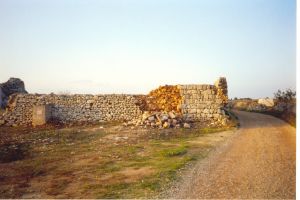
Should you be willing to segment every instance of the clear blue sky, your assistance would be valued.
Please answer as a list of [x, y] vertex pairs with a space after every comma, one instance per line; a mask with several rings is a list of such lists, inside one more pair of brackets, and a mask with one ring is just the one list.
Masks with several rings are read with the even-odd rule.
[[212, 83], [220, 76], [227, 76], [230, 97], [261, 97], [272, 96], [277, 89], [296, 88], [296, 2], [292, 0], [149, 0], [42, 0], [0, 0], [0, 82], [4, 82], [10, 77], [18, 77], [24, 80], [28, 91], [34, 93], [45, 93], [67, 91], [75, 93], [146, 93], [160, 85], [169, 84]]

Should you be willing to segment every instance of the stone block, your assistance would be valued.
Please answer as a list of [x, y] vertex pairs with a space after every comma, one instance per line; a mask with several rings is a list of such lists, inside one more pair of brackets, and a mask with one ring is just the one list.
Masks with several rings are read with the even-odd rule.
[[219, 114], [213, 114], [213, 118], [217, 119], [221, 116]]
[[50, 121], [51, 115], [51, 106], [49, 105], [40, 105], [38, 106], [33, 106], [32, 121], [32, 125], [34, 126], [43, 125]]
[[197, 112], [197, 110], [195, 109], [191, 109], [190, 112], [191, 113], [193, 114]]
[[258, 104], [259, 104], [269, 107], [273, 107], [274, 105], [274, 100], [269, 98], [264, 98], [266, 99], [260, 99], [258, 100]]

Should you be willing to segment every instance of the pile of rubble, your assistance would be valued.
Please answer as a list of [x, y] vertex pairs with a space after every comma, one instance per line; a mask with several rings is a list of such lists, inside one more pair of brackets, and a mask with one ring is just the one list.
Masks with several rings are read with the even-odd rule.
[[122, 125], [126, 126], [130, 126], [134, 127], [135, 126], [139, 126], [147, 128], [147, 127], [158, 128], [182, 128], [180, 127], [187, 128], [191, 128], [191, 125], [183, 120], [181, 114], [173, 111], [168, 112], [164, 111], [156, 112], [151, 112], [145, 111], [139, 119], [131, 120], [133, 121], [126, 122]]
[[180, 94], [180, 89], [176, 86], [168, 85], [164, 85], [166, 86], [160, 86], [160, 87], [156, 89], [151, 91], [147, 96], [146, 100], [146, 104], [147, 108], [144, 110], [153, 111], [164, 111], [169, 112], [171, 111], [180, 112], [181, 107], [180, 107], [182, 99], [181, 95]]
[[179, 87], [170, 85], [164, 85], [166, 86], [161, 86], [156, 89], [151, 91], [148, 95], [136, 95], [137, 103], [140, 109], [144, 111], [142, 115], [137, 119], [132, 120], [123, 124], [125, 126], [129, 126], [133, 127], [138, 126], [148, 128], [146, 127], [159, 128], [178, 128], [182, 127], [187, 128], [191, 128], [191, 125], [185, 121], [183, 119], [181, 110], [182, 98]]

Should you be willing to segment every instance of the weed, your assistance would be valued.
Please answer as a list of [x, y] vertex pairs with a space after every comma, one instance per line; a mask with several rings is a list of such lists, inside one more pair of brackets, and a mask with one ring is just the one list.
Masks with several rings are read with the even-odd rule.
[[225, 131], [229, 129], [226, 127], [208, 127], [200, 129], [200, 133], [205, 134], [215, 133]]
[[144, 181], [140, 184], [140, 187], [144, 189], [149, 189], [153, 191], [155, 191], [161, 188], [161, 185], [158, 178], [156, 179], [151, 179]]
[[167, 149], [162, 151], [161, 154], [165, 157], [170, 157], [183, 155], [187, 153], [187, 147], [185, 146], [181, 146], [179, 147]]
[[55, 179], [57, 180], [52, 180], [50, 184], [46, 189], [46, 191], [45, 189], [46, 194], [51, 195], [57, 195], [61, 193], [62, 193], [63, 190], [67, 188], [68, 184], [72, 181], [69, 179]]
[[124, 190], [128, 189], [131, 185], [132, 184], [124, 183], [119, 183], [115, 184], [106, 186], [106, 192], [98, 196], [97, 198], [108, 199], [114, 199], [121, 198], [123, 197], [125, 192], [122, 190]]
[[119, 171], [121, 168], [122, 167], [115, 162], [113, 161], [109, 161], [105, 162], [105, 163], [101, 165], [101, 170], [106, 173], [111, 173], [117, 171]]

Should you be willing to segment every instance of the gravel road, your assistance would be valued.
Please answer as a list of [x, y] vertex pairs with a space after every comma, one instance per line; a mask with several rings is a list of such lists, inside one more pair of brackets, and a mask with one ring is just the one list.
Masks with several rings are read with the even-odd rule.
[[187, 198], [191, 199], [200, 198], [235, 198], [284, 199], [294, 199], [296, 194], [296, 130], [288, 124], [281, 120], [271, 116], [255, 113], [235, 111], [240, 121], [241, 125], [235, 136], [218, 148], [205, 159], [200, 161], [191, 169], [182, 175], [182, 180], [176, 183], [167, 191], [162, 196], [162, 198]]

